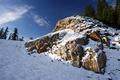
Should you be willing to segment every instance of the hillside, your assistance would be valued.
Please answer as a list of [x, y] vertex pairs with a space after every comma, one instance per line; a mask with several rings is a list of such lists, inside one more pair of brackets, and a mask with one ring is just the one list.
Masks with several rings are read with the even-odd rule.
[[[52, 59], [50, 57], [46, 56], [43, 54], [38, 55], [38, 54], [31, 55], [31, 56], [27, 54], [27, 53], [24, 47], [24, 42], [11, 41], [1, 40], [0, 41], [0, 74], [0, 80], [57, 80], [67, 80], [65, 79], [72, 80], [80, 79], [89, 80], [94, 79], [96, 80], [98, 78], [103, 78], [100, 80], [104, 80], [108, 77], [102, 75], [96, 74], [90, 71], [87, 71], [81, 68], [81, 69], [73, 67], [72, 66], [68, 64], [64, 64], [63, 62], [60, 62], [56, 60], [52, 61]], [[116, 78], [120, 76], [116, 75]]]
[[25, 42], [16, 41], [0, 40], [0, 80], [57, 80], [107, 80], [120, 80], [120, 55], [119, 51], [120, 47], [119, 38], [120, 34], [120, 30], [116, 30], [112, 28], [106, 28], [107, 26], [98, 21], [91, 18], [78, 16], [71, 16], [73, 17], [68, 17], [57, 22], [55, 30], [54, 31], [44, 36], [37, 38], [37, 39]]

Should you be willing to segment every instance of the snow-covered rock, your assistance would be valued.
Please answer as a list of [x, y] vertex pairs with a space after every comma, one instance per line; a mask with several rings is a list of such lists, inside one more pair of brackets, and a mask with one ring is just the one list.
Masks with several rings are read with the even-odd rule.
[[[76, 48], [74, 47], [72, 47], [68, 50], [71, 50], [67, 52], [67, 48], [66, 45], [67, 43], [72, 41], [74, 43], [75, 41], [75, 45], [79, 45], [85, 49], [87, 47], [91, 47], [94, 51], [95, 49], [95, 55], [98, 55], [96, 54], [100, 52], [98, 51], [105, 52], [107, 59], [109, 59], [108, 58], [107, 54], [111, 54], [110, 53], [106, 51], [106, 49], [115, 51], [115, 53], [119, 53], [120, 52], [115, 50], [119, 50], [120, 47], [116, 46], [115, 47], [115, 48], [110, 45], [113, 45], [113, 42], [115, 42], [114, 37], [115, 39], [116, 34], [111, 34], [114, 33], [118, 33], [117, 35], [119, 35], [119, 32], [112, 28], [108, 28], [108, 26], [99, 21], [88, 17], [76, 16], [72, 16], [58, 21], [54, 30], [50, 33], [46, 35], [31, 41], [26, 42], [25, 46], [31, 51], [35, 49], [36, 49], [38, 53], [45, 52], [47, 52], [48, 55], [50, 55], [50, 57], [60, 60], [66, 63], [66, 62], [70, 62], [71, 65], [74, 61], [72, 54], [72, 52], [77, 52], [73, 50]], [[101, 72], [103, 68], [106, 69], [106, 67], [102, 65], [107, 65], [108, 60], [103, 60], [105, 59], [101, 58], [101, 59], [97, 56], [95, 56], [97, 61], [98, 59], [101, 65], [97, 64], [99, 65], [96, 69], [100, 66], [103, 66], [101, 67], [100, 67], [98, 71], [93, 70], [93, 68], [91, 68], [89, 69], [95, 72]], [[75, 55], [76, 59], [77, 62], [81, 62], [81, 59], [83, 56], [80, 58], [80, 56]], [[68, 56], [65, 56], [69, 53], [70, 52], [69, 58]], [[35, 44], [40, 45], [42, 44], [42, 46], [35, 46], [37, 45]], [[42, 49], [45, 49], [45, 51], [42, 51]], [[44, 44], [46, 46], [43, 48]], [[86, 53], [84, 50], [83, 53]], [[66, 59], [66, 57], [68, 58], [70, 59]], [[83, 55], [85, 56], [88, 54]], [[80, 60], [77, 61], [77, 59], [78, 59]], [[69, 44], [72, 45], [72, 44], [73, 43]], [[32, 45], [30, 44], [33, 43]], [[93, 62], [95, 61], [94, 59]], [[90, 67], [89, 65], [88, 67]], [[53, 55], [55, 56], [52, 56]]]

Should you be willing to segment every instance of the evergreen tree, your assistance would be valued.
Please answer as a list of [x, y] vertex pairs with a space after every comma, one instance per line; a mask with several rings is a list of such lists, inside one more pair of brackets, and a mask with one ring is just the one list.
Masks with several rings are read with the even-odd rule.
[[8, 27], [7, 27], [4, 32], [3, 35], [3, 39], [6, 39], [8, 34]]
[[112, 13], [111, 20], [111, 24], [115, 26], [117, 26], [117, 14], [115, 10], [113, 10]]
[[106, 23], [111, 24], [112, 22], [112, 16], [113, 10], [112, 6], [106, 6], [103, 10], [103, 17], [102, 22], [103, 20], [105, 24]]
[[108, 25], [117, 26], [119, 26], [119, 27], [116, 28], [120, 28], [120, 5], [120, 0], [117, 0], [116, 2], [116, 6], [114, 9], [113, 6], [107, 5], [109, 4], [105, 1], [107, 0], [98, 0], [97, 7], [95, 12], [94, 14], [94, 10], [92, 6], [90, 5], [86, 6], [84, 13], [85, 16], [87, 16], [95, 18], [99, 20]]
[[99, 20], [103, 20], [104, 16], [103, 15], [105, 10], [103, 9], [106, 9], [107, 5], [108, 6], [105, 0], [98, 0], [98, 2], [96, 12], [96, 18]]
[[14, 31], [12, 35], [12, 40], [18, 40], [18, 29], [16, 28], [14, 28]]
[[94, 8], [93, 9], [92, 5], [88, 5], [88, 7], [87, 5], [84, 12], [84, 16], [93, 17], [94, 17], [95, 13]]
[[[117, 15], [117, 24], [120, 26], [120, 0], [117, 0], [116, 2], [116, 6], [115, 10]], [[120, 28], [120, 27], [119, 27], [119, 28]]]
[[0, 39], [3, 39], [4, 28], [1, 28], [0, 33]]

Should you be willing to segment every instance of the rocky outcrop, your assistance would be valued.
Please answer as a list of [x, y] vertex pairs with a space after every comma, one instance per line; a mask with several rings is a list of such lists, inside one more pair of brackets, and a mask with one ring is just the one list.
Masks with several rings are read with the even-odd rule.
[[[45, 36], [35, 40], [31, 41], [25, 43], [25, 47], [27, 48], [28, 52], [34, 51], [35, 49], [38, 53], [47, 52], [48, 52], [48, 54], [56, 55], [61, 59], [65, 61], [71, 61], [71, 64], [76, 67], [81, 67], [81, 66], [85, 68], [86, 69], [99, 73], [104, 72], [105, 67], [106, 63], [106, 56], [104, 51], [103, 53], [104, 48], [104, 44], [106, 44], [109, 48], [110, 46], [110, 39], [107, 37], [111, 36], [110, 32], [100, 27], [106, 26], [105, 25], [98, 21], [88, 17], [76, 16], [72, 16], [58, 21], [55, 28], [52, 33], [48, 34]], [[88, 48], [85, 52], [84, 49], [87, 45], [92, 46], [98, 46], [94, 49], [92, 48]], [[90, 45], [91, 39], [94, 44]]]
[[60, 30], [67, 29], [71, 29], [75, 31], [76, 32], [80, 32], [84, 30], [89, 29], [93, 27], [100, 26], [100, 28], [103, 24], [98, 21], [88, 17], [78, 16], [79, 15], [75, 16], [72, 16], [58, 21], [56, 25], [54, 31], [53, 29], [54, 32]]
[[26, 42], [25, 45], [26, 49], [27, 47], [28, 52], [35, 50], [39, 53], [45, 52], [49, 50], [48, 49], [52, 47], [54, 44], [54, 42], [56, 42], [58, 38], [59, 40], [59, 33], [58, 33], [56, 34], [55, 34], [51, 36], [44, 36], [43, 38], [35, 40], [35, 41]]

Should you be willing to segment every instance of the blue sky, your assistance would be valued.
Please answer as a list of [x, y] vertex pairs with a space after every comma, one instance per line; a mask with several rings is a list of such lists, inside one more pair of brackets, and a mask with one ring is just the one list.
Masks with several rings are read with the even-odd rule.
[[[52, 31], [55, 26], [56, 22], [60, 19], [64, 18], [68, 16], [77, 15], [82, 15], [84, 10], [84, 7], [88, 4], [93, 4], [91, 5], [96, 6], [96, 1], [98, 0], [0, 0], [0, 27], [4, 27], [8, 26], [12, 31], [14, 27], [17, 27], [21, 36], [22, 34], [25, 37], [33, 37], [35, 38], [46, 34]], [[115, 0], [107, 0], [112, 6]]]

